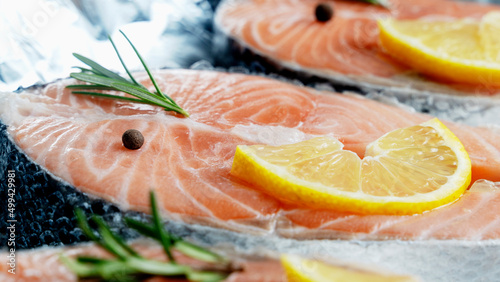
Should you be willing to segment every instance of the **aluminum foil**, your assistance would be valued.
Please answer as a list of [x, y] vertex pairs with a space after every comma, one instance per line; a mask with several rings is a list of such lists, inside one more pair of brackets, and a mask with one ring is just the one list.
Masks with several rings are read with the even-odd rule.
[[12, 91], [20, 87], [27, 87], [34, 84], [45, 83], [68, 76], [74, 66], [83, 65], [72, 56], [73, 52], [82, 54], [116, 71], [124, 72], [106, 36], [111, 35], [122, 52], [128, 66], [132, 69], [140, 69], [140, 63], [129, 46], [118, 33], [118, 29], [124, 31], [147, 61], [150, 68], [175, 67], [188, 67], [196, 61], [203, 60], [211, 61], [211, 41], [208, 30], [213, 12], [211, 4], [207, 1], [172, 0], [168, 1], [138, 0], [133, 1], [121, 0], [98, 1], [94, 0], [31, 0], [15, 1], [1, 0], [0, 5], [0, 90]]
[[[24, 0], [20, 1], [0, 0], [0, 91], [9, 91], [39, 83], [46, 83], [59, 78], [68, 77], [72, 67], [80, 64], [71, 54], [76, 52], [91, 58], [117, 71], [123, 71], [107, 39], [109, 34], [118, 42], [120, 50], [124, 50], [124, 57], [128, 58], [127, 63], [132, 69], [139, 69], [140, 65], [135, 56], [118, 34], [118, 30], [123, 30], [131, 39], [152, 68], [173, 67], [188, 67], [197, 61], [204, 60], [212, 63], [217, 54], [213, 52], [211, 25], [213, 10], [219, 0], [109, 0], [105, 1], [91, 0]], [[475, 0], [484, 3], [500, 3], [500, 0]]]

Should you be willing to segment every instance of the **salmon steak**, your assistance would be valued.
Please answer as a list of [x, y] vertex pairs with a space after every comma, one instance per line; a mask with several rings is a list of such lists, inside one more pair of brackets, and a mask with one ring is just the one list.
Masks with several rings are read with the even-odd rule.
[[[71, 260], [80, 257], [90, 257], [106, 259], [114, 259], [111, 255], [95, 244], [82, 244], [78, 246], [51, 248], [44, 247], [30, 250], [24, 250], [18, 253], [18, 263], [15, 276], [7, 274], [9, 262], [0, 264], [0, 280], [4, 282], [12, 282], [79, 281], [78, 277], [62, 262], [61, 255]], [[227, 265], [219, 265], [219, 270], [228, 270], [227, 276], [222, 281], [229, 282], [282, 282], [293, 281], [292, 279], [288, 280], [285, 268], [280, 261], [280, 254], [275, 252], [259, 253], [241, 253], [230, 247], [219, 247], [216, 251], [228, 261]], [[335, 271], [344, 273], [336, 275], [344, 280], [351, 278], [358, 278], [364, 281], [415, 282], [422, 281], [416, 277], [398, 274], [379, 268], [375, 270], [367, 264], [347, 262], [336, 259], [316, 259], [326, 265], [333, 267]], [[132, 249], [137, 250], [138, 254], [145, 259], [162, 262], [166, 262], [166, 255], [161, 247], [150, 240], [140, 239], [133, 241], [129, 244]], [[194, 259], [174, 249], [173, 254], [178, 264], [200, 270], [216, 270], [213, 264]], [[189, 280], [179, 276], [162, 276], [150, 277], [146, 276], [140, 281], [151, 282], [177, 282], [200, 281], [212, 281], [210, 280]], [[8, 257], [7, 253], [0, 253], [4, 257]]]
[[323, 1], [330, 4], [333, 10], [333, 17], [326, 22], [318, 21], [315, 15], [315, 8], [321, 1], [313, 0], [296, 1], [292, 0], [224, 0], [218, 7], [215, 17], [215, 24], [219, 31], [237, 45], [271, 62], [279, 67], [328, 79], [338, 84], [358, 86], [363, 88], [410, 93], [412, 90], [457, 95], [494, 95], [500, 93], [500, 89], [492, 86], [444, 82], [423, 76], [397, 61], [384, 51], [379, 40], [379, 29], [376, 21], [382, 18], [393, 17], [397, 19], [441, 19], [446, 20], [468, 18], [479, 20], [485, 14], [492, 11], [500, 11], [500, 6], [445, 0], [390, 0], [387, 8], [358, 1]]
[[[249, 144], [283, 145], [327, 135], [335, 137], [345, 144], [345, 149], [355, 151], [361, 158], [368, 144], [391, 130], [422, 123], [432, 117], [374, 101], [355, 95], [343, 95], [290, 84], [262, 77], [211, 71], [185, 70], [164, 70], [154, 73], [160, 88], [190, 114], [188, 119], [154, 106], [123, 101], [72, 94], [65, 86], [76, 82], [71, 79], [63, 80], [21, 93], [0, 93], [0, 119], [7, 125], [10, 137], [21, 150], [52, 174], [85, 193], [107, 200], [125, 210], [146, 212], [150, 210], [148, 195], [152, 188], [155, 192], [165, 218], [190, 224], [199, 224], [251, 234], [270, 234], [292, 238], [401, 239], [449, 239], [480, 240], [500, 238], [500, 184], [494, 181], [500, 181], [500, 132], [491, 129], [474, 127], [445, 122], [463, 143], [471, 158], [473, 186], [456, 202], [420, 215], [406, 216], [363, 215], [304, 209], [286, 204], [229, 175], [236, 145]], [[127, 150], [122, 143], [122, 133], [131, 128], [141, 131], [146, 141], [139, 150]], [[145, 81], [147, 76], [139, 74], [140, 80]]]
[[[76, 247], [54, 248], [48, 248], [48, 247], [22, 251], [18, 253], [18, 259], [17, 271], [14, 276], [7, 273], [7, 267], [8, 263], [2, 263], [0, 275], [0, 280], [4, 282], [17, 282], [72, 281], [79, 281], [78, 277], [67, 267], [63, 264], [60, 258], [63, 254], [67, 257], [73, 259], [79, 256], [93, 257], [111, 259], [111, 255], [96, 244], [83, 244]], [[230, 274], [224, 281], [231, 282], [237, 282], [286, 281], [285, 272], [278, 259], [269, 257], [259, 257], [255, 256], [251, 258], [239, 255], [233, 252], [229, 254], [233, 267], [239, 270]], [[138, 251], [141, 256], [145, 258], [157, 261], [166, 261], [166, 257], [163, 249], [153, 242], [149, 240], [136, 240], [130, 244], [131, 248]], [[210, 264], [193, 259], [175, 250], [174, 254], [177, 262], [182, 265], [188, 265], [196, 269], [208, 268]], [[145, 280], [151, 282], [180, 282], [189, 280], [173, 276], [175, 277], [156, 277]], [[3, 253], [7, 257], [7, 253]]]

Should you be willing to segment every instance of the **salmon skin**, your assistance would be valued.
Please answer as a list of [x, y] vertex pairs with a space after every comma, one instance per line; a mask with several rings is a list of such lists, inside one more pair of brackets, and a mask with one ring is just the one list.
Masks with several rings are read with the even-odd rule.
[[281, 67], [301, 73], [322, 77], [341, 85], [355, 86], [366, 91], [382, 90], [392, 95], [407, 97], [416, 94], [444, 93], [453, 96], [500, 96], [500, 88], [483, 85], [470, 85], [442, 82], [420, 75], [395, 60], [385, 53], [378, 40], [379, 33], [376, 20], [385, 17], [394, 17], [398, 19], [451, 19], [468, 18], [479, 19], [485, 14], [491, 11], [500, 11], [500, 6], [445, 0], [390, 0], [390, 10], [380, 6], [354, 1], [327, 1], [333, 6], [334, 14], [332, 19], [325, 23], [316, 21], [314, 10], [319, 1], [313, 0], [296, 1], [292, 0], [224, 0], [218, 6], [215, 17], [215, 25], [220, 32], [233, 40], [239, 46], [249, 50]]
[[[500, 214], [498, 185], [491, 182], [480, 184], [488, 189], [476, 189], [476, 183], [457, 203], [420, 215], [409, 217], [387, 216], [372, 217], [306, 210], [282, 204], [275, 199], [232, 178], [229, 174], [236, 146], [240, 144], [268, 144], [275, 145], [293, 143], [321, 135], [329, 135], [339, 138], [348, 150], [352, 150], [362, 157], [367, 144], [391, 130], [420, 123], [432, 117], [377, 103], [362, 97], [328, 93], [256, 76], [207, 71], [183, 70], [165, 70], [155, 74], [161, 88], [190, 114], [190, 118], [180, 118], [153, 106], [71, 94], [65, 86], [75, 81], [63, 80], [30, 93], [2, 93], [0, 97], [0, 116], [16, 144], [34, 161], [81, 191], [107, 200], [126, 210], [149, 212], [148, 190], [154, 189], [164, 213], [170, 219], [257, 234], [268, 233], [299, 238], [422, 239], [453, 239], [476, 240], [498, 238], [500, 226], [496, 214]], [[448, 127], [459, 137], [470, 154], [473, 165], [473, 179], [486, 179], [499, 182], [500, 152], [499, 133], [492, 130], [447, 123]], [[141, 149], [132, 151], [121, 146], [121, 135], [129, 128], [140, 129], [146, 140]], [[477, 224], [477, 214], [469, 212], [482, 207], [493, 214], [481, 218], [482, 224]], [[426, 230], [415, 230], [405, 219], [421, 219]], [[448, 211], [457, 207], [456, 218], [450, 218]], [[474, 226], [468, 232], [459, 226]], [[454, 224], [443, 224], [443, 220], [451, 220]]]

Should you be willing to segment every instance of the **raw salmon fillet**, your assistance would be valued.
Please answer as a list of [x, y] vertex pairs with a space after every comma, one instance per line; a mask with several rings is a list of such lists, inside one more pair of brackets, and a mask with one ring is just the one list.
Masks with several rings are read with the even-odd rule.
[[[17, 258], [16, 271], [15, 275], [8, 273], [9, 266], [6, 259], [2, 259], [2, 263], [0, 266], [0, 281], [5, 282], [60, 282], [79, 281], [76, 275], [59, 260], [61, 254], [71, 258], [75, 258], [79, 256], [87, 256], [103, 258], [111, 258], [110, 254], [95, 244], [84, 244], [77, 247], [55, 248], [44, 247], [36, 249], [19, 251], [16, 254]], [[242, 271], [234, 272], [224, 281], [229, 282], [259, 282], [266, 281], [273, 282], [286, 281], [285, 272], [279, 260], [271, 258], [257, 257], [250, 259], [243, 257], [238, 257], [237, 254], [229, 254], [234, 265]], [[163, 249], [156, 243], [146, 240], [139, 240], [132, 243], [131, 247], [144, 257], [150, 259], [162, 261], [166, 261], [166, 256]], [[179, 252], [173, 252], [174, 256], [179, 264], [188, 265], [194, 268], [201, 268], [210, 266], [205, 263], [192, 259]], [[145, 280], [148, 282], [176, 282], [189, 281], [185, 279], [175, 278], [158, 277]], [[3, 251], [2, 258], [5, 258], [9, 255]]]
[[[316, 238], [320, 237], [399, 238], [479, 239], [500, 238], [500, 209], [498, 184], [486, 182], [487, 189], [476, 189], [477, 183], [456, 203], [424, 214], [410, 217], [345, 215], [332, 212], [311, 211], [285, 205], [273, 198], [233, 178], [229, 174], [236, 145], [261, 143], [277, 145], [293, 143], [321, 135], [330, 135], [340, 139], [347, 148], [362, 156], [367, 145], [389, 131], [430, 120], [430, 116], [410, 112], [353, 95], [343, 95], [320, 91], [256, 76], [208, 71], [182, 70], [165, 70], [155, 74], [161, 88], [192, 116], [183, 118], [153, 106], [72, 94], [64, 86], [75, 82], [71, 80], [62, 80], [34, 91], [18, 94], [0, 93], [0, 115], [14, 141], [26, 154], [53, 174], [86, 193], [106, 199], [126, 210], [149, 211], [148, 190], [154, 189], [165, 215], [170, 219], [225, 228], [248, 233], [274, 233], [284, 236]], [[447, 123], [448, 127], [459, 137], [470, 154], [473, 166], [473, 179], [500, 180], [500, 133], [492, 130]], [[131, 127], [143, 132], [146, 141], [141, 149], [132, 151], [124, 148], [121, 141], [122, 133]], [[425, 226], [427, 231], [413, 228], [414, 224]], [[468, 211], [477, 209], [482, 212], [472, 214]], [[459, 229], [467, 225], [471, 230]]]
[[463, 18], [479, 19], [488, 12], [495, 10], [500, 11], [500, 6], [478, 4], [447, 0], [390, 0], [390, 9], [357, 1], [325, 1], [333, 6], [334, 16], [326, 23], [316, 21], [314, 10], [319, 1], [315, 0], [225, 0], [219, 5], [215, 18], [215, 23], [219, 30], [241, 46], [286, 68], [312, 74], [341, 83], [368, 86], [394, 86], [406, 89], [411, 88], [436, 92], [462, 95], [467, 94], [500, 94], [500, 89], [479, 85], [463, 85], [439, 82], [430, 78], [424, 78], [386, 54], [379, 43], [379, 32], [376, 21], [381, 18], [392, 17], [399, 19], [441, 19], [445, 20]]
[[[79, 281], [76, 275], [69, 270], [59, 259], [62, 254], [73, 259], [79, 256], [86, 256], [102, 258], [111, 258], [110, 254], [95, 244], [83, 244], [76, 247], [62, 247], [52, 248], [44, 247], [36, 249], [20, 251], [16, 253], [17, 257], [16, 274], [14, 275], [7, 272], [9, 266], [6, 262], [9, 254], [5, 252], [0, 252], [2, 258], [0, 266], [0, 281], [5, 282], [60, 282]], [[241, 253], [234, 248], [222, 247], [222, 250], [214, 249], [215, 252], [224, 256], [230, 260], [232, 268], [237, 270], [231, 273], [224, 281], [229, 282], [288, 282], [285, 271], [278, 257], [278, 253], [270, 252], [263, 254], [261, 252]], [[336, 267], [363, 274], [370, 277], [375, 281], [386, 281], [417, 282], [421, 280], [411, 276], [393, 273], [393, 272], [356, 262], [331, 259], [331, 256], [311, 259], [319, 260]], [[143, 257], [159, 261], [166, 261], [166, 256], [163, 249], [158, 243], [147, 240], [137, 240], [128, 244]], [[209, 268], [211, 264], [198, 261], [188, 257], [181, 253], [174, 250], [173, 254], [177, 262], [184, 265], [188, 265], [195, 269]], [[188, 280], [176, 277], [154, 277], [143, 281], [148, 282], [183, 282]]]

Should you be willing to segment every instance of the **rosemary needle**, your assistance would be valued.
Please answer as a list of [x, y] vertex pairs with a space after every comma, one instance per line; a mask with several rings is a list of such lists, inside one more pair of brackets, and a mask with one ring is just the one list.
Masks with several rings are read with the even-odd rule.
[[[86, 216], [81, 209], [75, 209], [75, 215], [79, 226], [87, 237], [101, 246], [114, 256], [114, 260], [83, 256], [72, 259], [64, 255], [60, 255], [60, 260], [80, 278], [96, 278], [104, 280], [121, 281], [135, 281], [143, 276], [183, 276], [192, 281], [221, 281], [233, 270], [224, 258], [201, 247], [185, 241], [171, 234], [163, 228], [154, 193], [152, 191], [150, 195], [153, 223], [149, 224], [125, 217], [126, 225], [142, 234], [152, 238], [160, 242], [170, 261], [166, 262], [153, 260], [142, 257], [119, 236], [111, 231], [110, 227], [98, 216], [92, 214], [91, 219], [97, 227], [97, 233], [91, 228]], [[201, 261], [212, 263], [214, 267], [200, 271], [187, 266], [176, 263], [172, 252], [173, 248], [188, 256]]]
[[[155, 88], [154, 92], [149, 91], [146, 87], [137, 81], [126, 66], [116, 46], [111, 37], [108, 37], [121, 63], [130, 79], [125, 78], [90, 59], [77, 53], [72, 53], [76, 58], [88, 66], [90, 68], [77, 67], [81, 72], [70, 73], [70, 77], [91, 84], [77, 84], [65, 86], [68, 88], [75, 89], [72, 94], [88, 95], [105, 98], [109, 98], [123, 100], [131, 102], [151, 104], [161, 107], [168, 111], [174, 111], [187, 117], [190, 115], [183, 109], [170, 97], [162, 92], [148, 67], [136, 48], [127, 36], [121, 31], [120, 31], [131, 46], [135, 53], [137, 55]], [[137, 98], [127, 97], [105, 93], [95, 92], [92, 90], [108, 90], [121, 91]]]
[[150, 200], [152, 208], [153, 223], [155, 228], [155, 231], [159, 239], [162, 244], [166, 254], [167, 254], [169, 260], [175, 262], [175, 260], [170, 250], [170, 248], [172, 244], [171, 239], [168, 233], [164, 231], [162, 224], [162, 222], [156, 202], [155, 196], [152, 190], [150, 193]]

